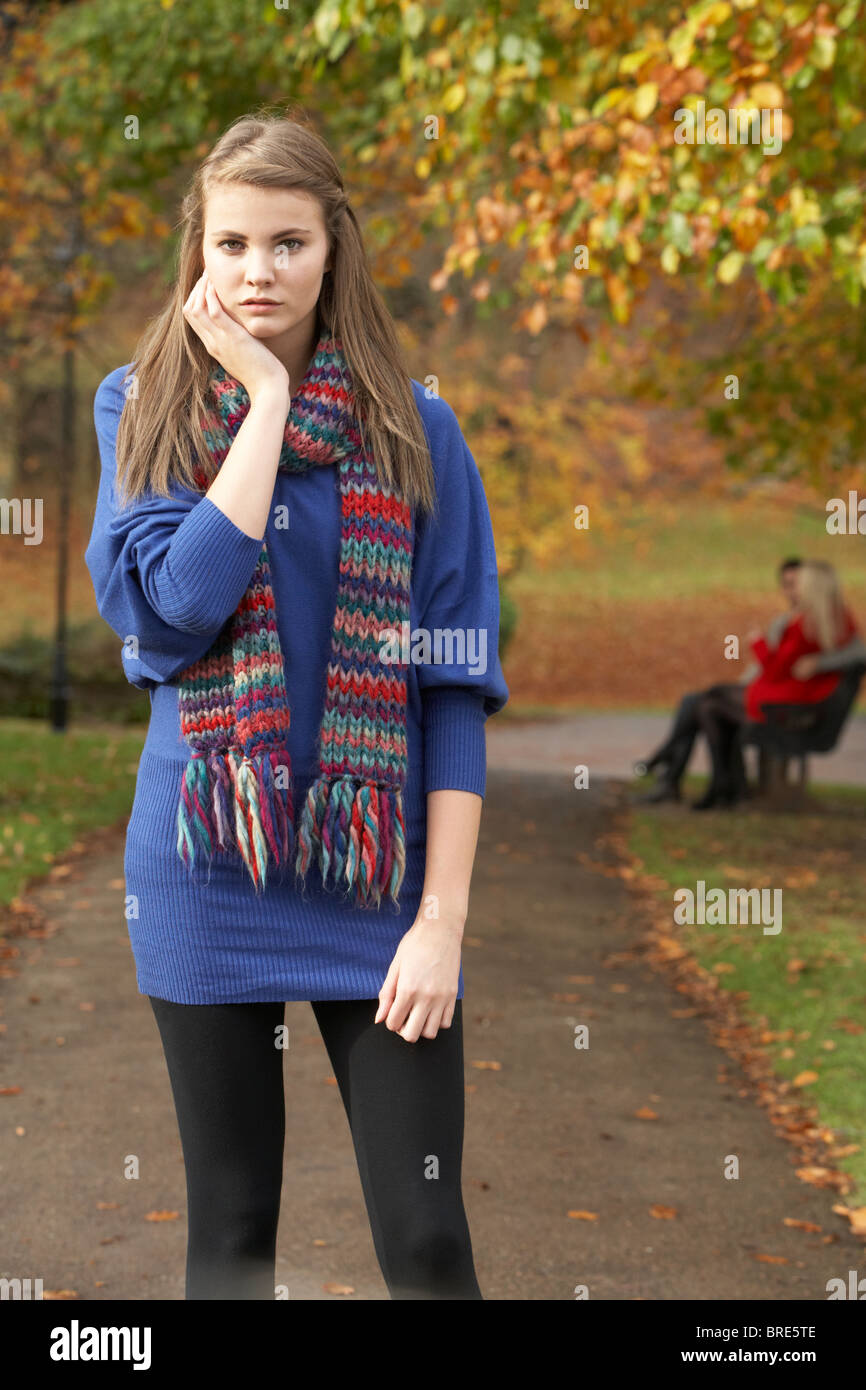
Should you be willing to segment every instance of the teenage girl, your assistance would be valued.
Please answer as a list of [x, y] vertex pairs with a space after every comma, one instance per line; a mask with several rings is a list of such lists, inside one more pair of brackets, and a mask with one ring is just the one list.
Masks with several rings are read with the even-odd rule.
[[165, 309], [146, 330], [133, 361], [104, 378], [94, 403], [103, 472], [87, 557], [100, 612], [122, 640], [126, 678], [151, 694], [151, 718], [139, 768], [125, 852], [127, 921], [140, 992], [149, 997], [164, 1049], [185, 1160], [188, 1202], [187, 1299], [273, 1299], [284, 1140], [282, 1024], [286, 1000], [310, 1000], [336, 1077], [350, 1126], [376, 1253], [391, 1299], [480, 1299], [461, 1188], [464, 1103], [461, 946], [485, 785], [485, 720], [509, 698], [498, 657], [499, 593], [493, 534], [480, 474], [450, 406], [406, 373], [390, 316], [370, 277], [360, 232], [331, 151], [303, 119], [266, 116], [236, 120], [199, 167], [184, 202], [177, 280]]

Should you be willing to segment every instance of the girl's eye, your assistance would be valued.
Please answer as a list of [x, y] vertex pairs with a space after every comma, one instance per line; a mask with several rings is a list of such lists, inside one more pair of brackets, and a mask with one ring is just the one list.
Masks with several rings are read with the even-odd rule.
[[[241, 246], [244, 244], [236, 239], [225, 239], [217, 244], [220, 248], [228, 246]], [[304, 243], [300, 242], [295, 238], [289, 238], [276, 245], [295, 245], [302, 247]]]

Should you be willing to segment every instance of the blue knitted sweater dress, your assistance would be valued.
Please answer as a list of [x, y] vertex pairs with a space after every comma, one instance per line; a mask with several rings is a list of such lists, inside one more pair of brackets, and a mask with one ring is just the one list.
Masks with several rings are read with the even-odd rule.
[[[406, 865], [398, 912], [389, 900], [377, 908], [356, 908], [336, 889], [324, 887], [315, 863], [297, 888], [293, 866], [269, 871], [265, 891], [258, 893], [240, 856], [220, 853], [187, 869], [178, 853], [176, 817], [181, 776], [190, 752], [180, 733], [177, 676], [205, 653], [237, 607], [255, 568], [262, 541], [241, 531], [208, 497], [173, 483], [170, 499], [149, 492], [121, 511], [115, 493], [115, 441], [124, 399], [125, 365], [103, 378], [93, 404], [102, 471], [86, 558], [100, 614], [121, 640], [120, 657], [128, 682], [150, 692], [151, 716], [139, 764], [125, 847], [126, 918], [140, 993], [184, 1004], [377, 998], [400, 940], [413, 923], [422, 902], [426, 847], [426, 793], [439, 789], [461, 789], [484, 796], [486, 780], [485, 720], [504, 706], [509, 696], [498, 656], [499, 594], [493, 531], [480, 474], [451, 407], [413, 380], [413, 389], [431, 451], [439, 511], [415, 519], [410, 612], [411, 630], [443, 631], [427, 663], [406, 666], [408, 771], [404, 794]], [[337, 597], [342, 508], [336, 466], [318, 466], [298, 475], [278, 471], [266, 537], [291, 720], [287, 743], [292, 763], [295, 807], [299, 807], [318, 772], [317, 740], [324, 707], [331, 629]], [[451, 641], [450, 631], [465, 635], [465, 651]], [[461, 966], [457, 998], [463, 998]]]

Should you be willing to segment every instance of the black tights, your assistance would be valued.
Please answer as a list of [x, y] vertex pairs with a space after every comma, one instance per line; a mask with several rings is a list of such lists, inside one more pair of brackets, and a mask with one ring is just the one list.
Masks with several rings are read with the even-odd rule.
[[697, 703], [697, 719], [706, 736], [712, 760], [711, 791], [738, 798], [745, 794], [746, 779], [740, 734], [747, 719], [745, 704], [745, 687], [739, 685], [719, 684], [702, 693]]
[[[464, 1098], [462, 1000], [457, 1000], [450, 1028], [410, 1043], [374, 1019], [379, 1000], [313, 1001], [312, 1005], [347, 1113], [377, 1257], [392, 1299], [481, 1299], [461, 1192]], [[179, 1004], [151, 997], [168, 1067], [185, 1161], [188, 1205], [186, 1299], [275, 1299], [275, 1251], [282, 1177], [285, 1122], [283, 1051], [274, 1044], [284, 1017], [284, 1003], [262, 1002], [212, 1005]]]
[[647, 761], [647, 768], [664, 765], [663, 779], [677, 788], [688, 765], [696, 739], [702, 731], [706, 735], [712, 760], [713, 786], [717, 791], [732, 787], [742, 790], [745, 783], [745, 771], [738, 731], [745, 718], [745, 687], [738, 684], [720, 683], [703, 690], [690, 692], [682, 697], [667, 737]]

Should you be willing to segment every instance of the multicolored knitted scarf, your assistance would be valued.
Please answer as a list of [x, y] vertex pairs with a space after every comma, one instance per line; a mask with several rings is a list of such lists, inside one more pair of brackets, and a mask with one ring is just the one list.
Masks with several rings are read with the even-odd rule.
[[[343, 885], [357, 907], [378, 907], [383, 894], [396, 905], [406, 864], [402, 793], [407, 773], [406, 678], [399, 662], [382, 663], [379, 634], [408, 622], [412, 555], [411, 512], [399, 493], [381, 484], [358, 431], [351, 378], [340, 341], [323, 332], [299, 391], [292, 398], [278, 468], [293, 473], [336, 462], [343, 505], [337, 605], [333, 621], [324, 711], [318, 741], [319, 770], [295, 826], [290, 758], [285, 742], [290, 716], [267, 549], [264, 542], [247, 591], [208, 652], [178, 677], [181, 731], [192, 752], [183, 772], [177, 821], [179, 854], [190, 869], [198, 846], [210, 860], [216, 850], [239, 851], [258, 891], [265, 886], [269, 858], [283, 866], [295, 855], [295, 873], [303, 880], [311, 862], [318, 862], [324, 887]], [[251, 404], [245, 388], [218, 365], [210, 377], [208, 413], [202, 423], [214, 461], [221, 465]], [[199, 469], [195, 486], [205, 491], [209, 481]]]

